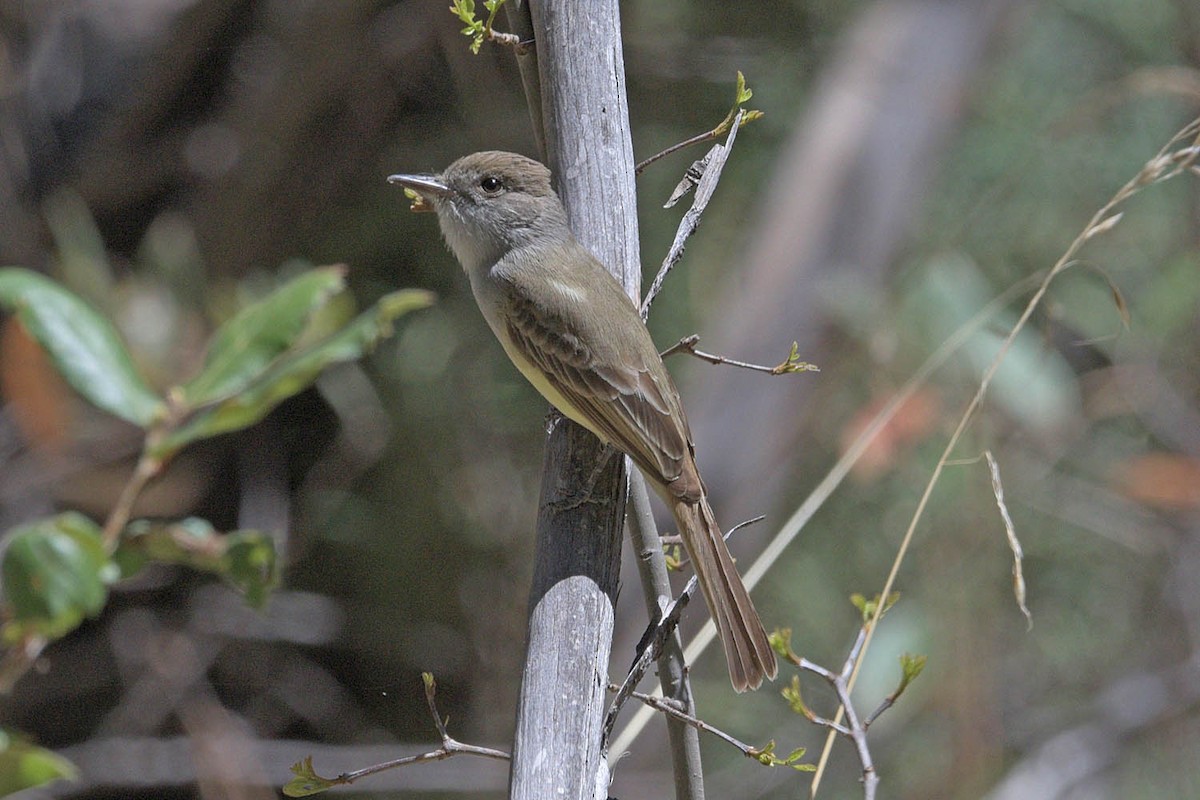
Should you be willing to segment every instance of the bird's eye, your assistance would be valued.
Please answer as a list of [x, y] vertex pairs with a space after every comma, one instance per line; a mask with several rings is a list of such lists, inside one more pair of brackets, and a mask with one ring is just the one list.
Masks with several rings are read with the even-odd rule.
[[495, 176], [489, 175], [482, 178], [479, 183], [480, 188], [487, 194], [492, 195], [499, 193], [503, 187], [502, 181]]

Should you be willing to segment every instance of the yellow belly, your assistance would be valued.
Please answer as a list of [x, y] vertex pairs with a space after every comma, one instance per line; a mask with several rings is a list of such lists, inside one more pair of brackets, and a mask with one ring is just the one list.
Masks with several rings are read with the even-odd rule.
[[606, 437], [560, 392], [553, 385], [540, 368], [525, 358], [522, 352], [511, 343], [507, 337], [498, 335], [504, 350], [514, 365], [543, 397], [565, 416], [588, 430], [603, 442], [607, 443]]

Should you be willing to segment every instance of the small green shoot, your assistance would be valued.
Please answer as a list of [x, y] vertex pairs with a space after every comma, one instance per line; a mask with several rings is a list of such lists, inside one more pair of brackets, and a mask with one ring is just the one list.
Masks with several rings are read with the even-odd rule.
[[786, 628], [776, 628], [768, 637], [772, 649], [782, 658], [793, 664], [798, 665], [800, 661], [799, 656], [792, 650], [791, 643], [792, 629]]
[[665, 564], [668, 570], [673, 571], [678, 571], [682, 568], [684, 561], [683, 551], [679, 545], [664, 545], [664, 552]]
[[465, 25], [461, 33], [472, 38], [470, 49], [473, 54], [477, 54], [485, 40], [494, 40], [502, 36], [506, 42], [509, 34], [498, 34], [493, 31], [493, 25], [497, 12], [506, 0], [483, 0], [484, 9], [488, 12], [486, 20], [476, 16], [476, 7], [475, 0], [453, 0], [449, 10], [458, 17]]
[[898, 698], [921, 673], [927, 664], [927, 655], [912, 655], [904, 652], [899, 658], [902, 670], [902, 676], [900, 684], [892, 695], [893, 701]]
[[784, 686], [781, 690], [781, 694], [788, 703], [790, 709], [795, 713], [803, 716], [811, 720], [813, 717], [813, 713], [807, 706], [803, 700], [800, 686], [799, 675], [793, 675], [791, 683]]
[[799, 360], [798, 346], [798, 342], [793, 341], [789, 354], [785, 360], [771, 369], [771, 374], [778, 375], [809, 371], [820, 372], [819, 367], [810, 363]]
[[[863, 595], [859, 593], [851, 595], [850, 601], [859, 611], [864, 623], [870, 623], [875, 619], [879, 606], [879, 595], [869, 600]], [[900, 598], [900, 592], [894, 592], [888, 596], [887, 601], [879, 614], [881, 618]]]
[[[686, 147], [719, 138], [728, 134], [735, 120], [741, 112], [738, 129], [764, 116], [762, 111], [742, 108], [742, 104], [746, 102], [753, 96], [753, 92], [746, 85], [743, 73], [738, 70], [735, 102], [726, 116], [715, 128], [675, 144], [637, 164], [635, 168], [635, 174], [640, 174], [651, 164]], [[698, 183], [703, 170], [702, 162], [697, 162], [685, 177], [668, 203], [668, 208], [694, 187]], [[700, 170], [695, 174], [691, 173], [696, 170]]]
[[787, 766], [798, 771], [810, 772], [815, 771], [815, 765], [798, 762], [806, 754], [806, 748], [800, 747], [793, 750], [783, 759], [775, 755], [776, 742], [772, 739], [761, 749], [751, 748], [748, 755], [766, 766]]
[[281, 788], [285, 796], [292, 797], [305, 797], [323, 792], [341, 783], [336, 779], [327, 779], [315, 773], [312, 762], [312, 756], [306, 756], [303, 760], [292, 765], [290, 770], [296, 776]]
[[[741, 106], [752, 98], [754, 92], [747, 87], [743, 73], [739, 70], [737, 74], [737, 83], [735, 101], [727, 115], [722, 121], [711, 133], [712, 138], [723, 136], [728, 132]], [[764, 111], [749, 109], [742, 109], [743, 113], [739, 125], [739, 129], [749, 123], [763, 117]]]

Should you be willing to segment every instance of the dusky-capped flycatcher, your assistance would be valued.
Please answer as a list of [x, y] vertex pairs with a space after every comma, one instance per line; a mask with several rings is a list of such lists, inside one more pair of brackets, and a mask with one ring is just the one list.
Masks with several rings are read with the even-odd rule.
[[513, 153], [490, 151], [464, 156], [437, 175], [391, 175], [388, 180], [416, 192], [415, 210], [436, 210], [444, 239], [467, 272], [478, 307], [516, 368], [564, 415], [632, 458], [671, 509], [723, 644], [733, 689], [745, 692], [776, 676], [776, 659], [755, 608], [734, 565], [706, 496], [707, 492], [696, 465], [689, 426], [676, 388], [634, 304], [618, 282], [572, 235], [561, 201], [551, 187], [549, 170], [539, 162]]

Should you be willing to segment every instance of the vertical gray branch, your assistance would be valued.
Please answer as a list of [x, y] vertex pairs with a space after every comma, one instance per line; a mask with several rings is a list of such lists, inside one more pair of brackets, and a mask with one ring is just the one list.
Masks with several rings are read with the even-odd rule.
[[[535, 570], [530, 609], [528, 655], [522, 679], [509, 796], [518, 800], [533, 800], [607, 797], [607, 772], [599, 752], [624, 514], [626, 458], [613, 458], [592, 484], [591, 480], [602, 453], [595, 438], [573, 423], [561, 420], [553, 426], [546, 443]], [[617, 0], [584, 4], [563, 0], [530, 4], [540, 94], [541, 134], [546, 157], [574, 233], [620, 280], [632, 297], [638, 297], [640, 276], [632, 148], [628, 120]]]
[[[665, 604], [671, 600], [669, 579], [662, 551], [662, 543], [652, 514], [647, 488], [641, 474], [633, 470], [629, 483], [629, 525], [650, 620], [661, 618]], [[698, 731], [677, 718], [668, 716], [666, 722], [671, 751], [677, 800], [705, 800]], [[696, 713], [679, 634], [675, 629], [664, 643], [658, 666], [663, 695], [691, 717]]]

